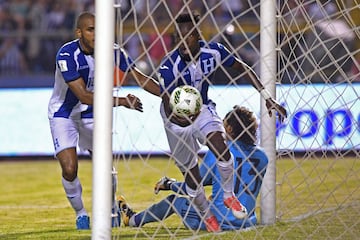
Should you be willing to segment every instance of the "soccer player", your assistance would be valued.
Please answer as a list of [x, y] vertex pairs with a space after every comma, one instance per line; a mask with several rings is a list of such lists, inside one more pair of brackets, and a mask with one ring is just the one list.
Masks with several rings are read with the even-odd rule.
[[[240, 219], [246, 217], [246, 210], [234, 195], [233, 186], [233, 166], [234, 158], [225, 143], [224, 134], [224, 128], [221, 121], [216, 112], [215, 103], [210, 100], [207, 93], [210, 82], [209, 78], [219, 66], [230, 67], [241, 75], [245, 73], [249, 76], [250, 82], [266, 101], [270, 117], [273, 109], [277, 112], [281, 122], [286, 116], [286, 110], [271, 97], [270, 93], [266, 90], [253, 71], [249, 66], [239, 59], [220, 43], [209, 43], [201, 40], [198, 25], [200, 17], [196, 12], [180, 14], [176, 20], [176, 28], [179, 40], [177, 48], [164, 57], [159, 68], [159, 78], [162, 95], [161, 113], [170, 149], [177, 165], [185, 178], [187, 192], [198, 209], [203, 215], [209, 231], [219, 231], [219, 226], [214, 215], [209, 209], [204, 190], [200, 183], [201, 178], [197, 161], [197, 152], [200, 147], [199, 143], [206, 144], [215, 155], [217, 160], [216, 164], [218, 168], [224, 192], [223, 196], [224, 204], [233, 211], [234, 216]], [[173, 114], [169, 106], [169, 96], [176, 87], [182, 85], [190, 85], [200, 90], [203, 100], [203, 104], [200, 114], [186, 118], [180, 118]]]
[[[215, 155], [210, 150], [205, 156], [203, 161], [200, 165], [200, 173], [203, 180], [203, 185], [212, 185], [212, 192], [211, 196], [210, 207], [220, 225], [221, 230], [235, 230], [252, 226], [258, 223], [255, 211], [256, 200], [259, 193], [266, 170], [268, 159], [264, 151], [255, 144], [256, 140], [256, 133], [258, 125], [255, 115], [245, 107], [236, 106], [224, 117], [224, 125], [228, 139], [228, 144], [230, 151], [233, 155], [235, 160], [233, 164], [236, 173], [234, 177], [234, 191], [237, 198], [244, 206], [248, 211], [248, 218], [243, 219], [239, 219], [227, 208], [223, 205], [223, 196], [224, 192], [221, 186], [221, 177], [216, 165], [217, 160]], [[141, 212], [135, 213], [128, 205], [123, 197], [119, 197], [119, 206], [122, 216], [123, 221], [125, 226], [139, 227], [149, 223], [163, 220], [175, 213], [181, 217], [186, 227], [195, 230], [199, 229], [206, 230], [202, 218], [194, 208], [188, 197], [171, 194], [164, 199]], [[187, 189], [182, 182], [178, 182], [172, 178], [163, 177], [155, 186], [155, 194], [162, 190], [172, 190], [177, 193], [186, 194]]]
[[[55, 155], [59, 162], [62, 170], [62, 184], [69, 202], [76, 213], [76, 225], [77, 229], [89, 229], [89, 217], [82, 200], [82, 186], [77, 176], [78, 168], [77, 146], [91, 154], [92, 147], [93, 127], [94, 75], [94, 58], [95, 26], [95, 17], [92, 13], [84, 12], [77, 19], [75, 32], [78, 38], [63, 45], [59, 50], [56, 56], [56, 62], [55, 81], [52, 95], [48, 107], [48, 115], [55, 151]], [[120, 58], [120, 63], [118, 67], [124, 72], [129, 71], [134, 74], [140, 86], [151, 93], [158, 96], [160, 93], [160, 88], [155, 80], [145, 75], [138, 70], [133, 62], [121, 48], [115, 48], [116, 53], [115, 56]], [[126, 97], [113, 97], [113, 106], [122, 106], [142, 112], [142, 104], [139, 98], [129, 93]], [[104, 81], [111, 81], [113, 84], [113, 79], [101, 79]]]

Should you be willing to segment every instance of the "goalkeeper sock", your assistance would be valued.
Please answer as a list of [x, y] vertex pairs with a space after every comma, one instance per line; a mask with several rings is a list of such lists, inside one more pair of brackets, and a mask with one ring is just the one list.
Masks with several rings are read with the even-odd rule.
[[67, 197], [72, 207], [75, 211], [77, 216], [88, 215], [86, 210], [84, 207], [82, 199], [82, 187], [80, 182], [78, 178], [76, 177], [72, 182], [65, 180], [67, 179], [62, 178], [62, 184], [65, 191]]
[[191, 200], [192, 200], [194, 204], [200, 212], [202, 216], [206, 219], [213, 215], [212, 214], [210, 210], [209, 204], [206, 198], [205, 192], [203, 187], [201, 186], [199, 186], [197, 190], [194, 190], [189, 187], [186, 184], [186, 190]]
[[234, 161], [232, 153], [231, 156], [229, 160], [225, 162], [226, 161], [217, 161], [217, 165], [219, 172], [221, 176], [221, 183], [224, 193], [224, 199], [225, 199], [234, 195], [233, 191], [234, 185], [234, 170], [233, 163]]

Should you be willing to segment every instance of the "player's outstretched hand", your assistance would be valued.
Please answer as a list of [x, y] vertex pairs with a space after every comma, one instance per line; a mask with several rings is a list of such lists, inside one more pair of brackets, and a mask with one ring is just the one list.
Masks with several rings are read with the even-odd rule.
[[131, 94], [129, 94], [126, 96], [126, 100], [124, 106], [127, 108], [138, 110], [138, 111], [143, 112], [143, 109], [141, 100], [137, 97]]
[[279, 121], [282, 122], [287, 118], [287, 113], [286, 109], [282, 106], [275, 100], [273, 98], [270, 98], [266, 99], [266, 106], [268, 110], [269, 115], [271, 118], [272, 114], [272, 110], [274, 110], [278, 113]]
[[171, 118], [171, 122], [172, 122], [182, 127], [185, 127], [193, 123], [196, 119], [199, 114], [198, 112], [197, 114], [188, 116], [186, 117], [181, 117], [174, 114], [172, 114]]

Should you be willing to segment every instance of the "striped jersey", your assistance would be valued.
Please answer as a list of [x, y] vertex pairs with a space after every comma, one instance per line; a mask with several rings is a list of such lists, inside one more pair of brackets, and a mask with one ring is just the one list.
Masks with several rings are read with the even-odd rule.
[[231, 67], [235, 61], [235, 57], [222, 43], [208, 42], [201, 40], [199, 41], [200, 47], [200, 55], [196, 62], [187, 62], [181, 58], [178, 48], [163, 58], [159, 70], [159, 77], [161, 92], [168, 91], [169, 95], [177, 87], [183, 85], [190, 85], [198, 89], [201, 93], [204, 104], [209, 103], [208, 94], [208, 86], [209, 88], [211, 74], [220, 66]]
[[[77, 119], [84, 118], [93, 118], [93, 106], [82, 104], [72, 91], [70, 89], [67, 84], [68, 83], [77, 79], [81, 78], [85, 81], [86, 90], [93, 92], [94, 90], [94, 77], [95, 61], [93, 55], [84, 54], [80, 47], [79, 38], [63, 45], [56, 54], [56, 64], [54, 88], [48, 106], [48, 115], [49, 119], [57, 117]], [[132, 68], [134, 64], [131, 58], [127, 55], [125, 51], [117, 45], [114, 46], [115, 52], [115, 61], [121, 70], [125, 72]], [[113, 78], [109, 80], [113, 83]]]

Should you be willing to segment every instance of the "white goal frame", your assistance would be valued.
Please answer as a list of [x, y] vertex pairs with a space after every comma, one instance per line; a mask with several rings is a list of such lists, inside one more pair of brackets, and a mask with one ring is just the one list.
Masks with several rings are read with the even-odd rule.
[[[260, 194], [260, 215], [261, 223], [266, 225], [275, 223], [276, 219], [276, 146], [275, 141], [276, 135], [275, 118], [274, 114], [271, 118], [268, 115], [264, 100], [261, 100], [260, 126], [261, 144], [269, 159], [267, 169], [263, 181]], [[265, 87], [276, 100], [276, 90], [275, 86], [276, 80], [276, 1], [270, 0], [261, 0], [260, 7], [260, 71], [260, 79]]]
[[[96, 36], [102, 36], [96, 38], [95, 47], [95, 62], [96, 68], [95, 75], [94, 124], [93, 163], [93, 187], [92, 234], [92, 239], [111, 239], [111, 205], [112, 185], [111, 178], [112, 156], [112, 81], [104, 81], [113, 78], [113, 39], [115, 39], [114, 29], [115, 25], [114, 3], [111, 1], [102, 1], [96, 0], [95, 9], [96, 17], [95, 32]], [[263, 101], [262, 100], [261, 129], [261, 145], [265, 150], [269, 158], [269, 162], [266, 176], [263, 182], [261, 194], [261, 220], [262, 224], [271, 224], [275, 223], [275, 214], [276, 194], [275, 177], [276, 173], [275, 164], [276, 153], [275, 146], [275, 117], [269, 118]], [[270, 92], [272, 96], [276, 96], [275, 90], [276, 70], [276, 53], [275, 49], [276, 43], [276, 2], [272, 0], [262, 0], [260, 5], [261, 9], [261, 20], [260, 24], [261, 32], [261, 50], [260, 48], [261, 60], [260, 64], [261, 68], [260, 80], [261, 78], [264, 85]]]
[[112, 183], [111, 179], [112, 159], [112, 113], [113, 99], [112, 95], [113, 87], [113, 72], [114, 58], [113, 54], [115, 17], [113, 1], [103, 1], [95, 0], [95, 34], [96, 38], [95, 45], [95, 67], [94, 94], [94, 120], [93, 153], [93, 166], [92, 223], [92, 239], [111, 239], [111, 209]]

